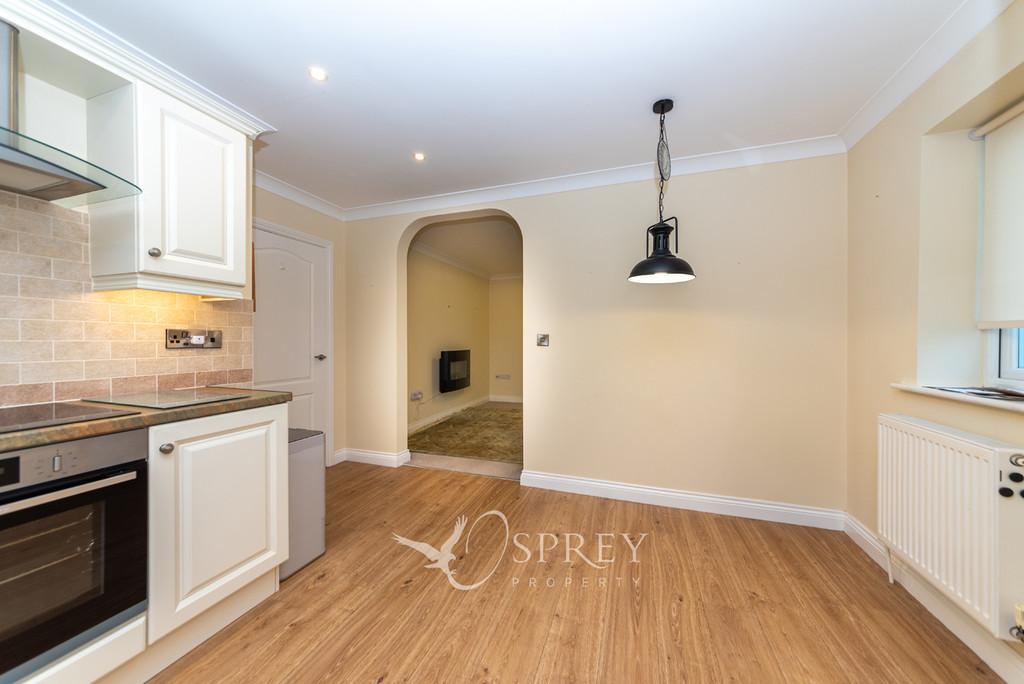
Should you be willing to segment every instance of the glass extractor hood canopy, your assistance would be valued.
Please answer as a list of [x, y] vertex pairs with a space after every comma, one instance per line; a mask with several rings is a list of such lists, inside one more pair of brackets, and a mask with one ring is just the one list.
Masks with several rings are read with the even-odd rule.
[[9, 129], [0, 127], [0, 189], [49, 201], [74, 197], [72, 204], [77, 206], [137, 195], [142, 190], [128, 180], [74, 155]]

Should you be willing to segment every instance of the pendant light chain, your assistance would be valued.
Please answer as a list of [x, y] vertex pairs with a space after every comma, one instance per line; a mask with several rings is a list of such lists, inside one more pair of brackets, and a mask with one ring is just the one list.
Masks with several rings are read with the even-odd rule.
[[[659, 217], [659, 222], [663, 222], [664, 218], [664, 199], [665, 193], [664, 189], [665, 183], [665, 179], [659, 168], [659, 199], [658, 203]], [[665, 114], [663, 111], [660, 115], [660, 135], [659, 142], [663, 142], [667, 143], [665, 131]]]

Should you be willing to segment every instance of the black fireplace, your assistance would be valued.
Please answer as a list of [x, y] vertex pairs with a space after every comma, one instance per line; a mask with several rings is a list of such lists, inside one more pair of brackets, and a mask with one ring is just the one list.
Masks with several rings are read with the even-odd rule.
[[442, 351], [439, 363], [440, 392], [445, 393], [470, 387], [470, 350], [455, 350], [453, 351]]

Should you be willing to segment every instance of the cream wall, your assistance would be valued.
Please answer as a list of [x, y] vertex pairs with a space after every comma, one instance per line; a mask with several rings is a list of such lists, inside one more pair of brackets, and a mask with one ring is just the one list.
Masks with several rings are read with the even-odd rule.
[[[523, 351], [523, 322], [522, 277], [490, 280], [490, 308], [489, 319], [490, 357], [490, 396], [496, 400], [513, 401], [522, 401]], [[495, 376], [509, 374], [509, 379], [500, 379]]]
[[[524, 338], [546, 331], [552, 338], [548, 349], [526, 344], [523, 365], [525, 468], [532, 470], [841, 509], [845, 507], [846, 283], [846, 163], [842, 155], [678, 177], [670, 183], [667, 211], [679, 213], [683, 227], [683, 253], [698, 271], [698, 280], [679, 287], [647, 287], [626, 282], [626, 273], [642, 255], [638, 244], [655, 208], [656, 186], [651, 181], [505, 201], [493, 205], [516, 220], [524, 234]], [[398, 453], [405, 448], [406, 386], [404, 380], [405, 250], [417, 227], [430, 222], [424, 213], [347, 222], [348, 447]]]
[[[409, 393], [420, 390], [425, 394], [421, 401], [408, 401], [408, 420], [410, 427], [419, 426], [473, 404], [487, 400], [489, 393], [490, 363], [490, 289], [488, 281], [476, 275], [442, 262], [412, 249], [408, 258], [407, 332], [408, 336], [407, 355], [408, 383]], [[470, 349], [471, 387], [444, 394], [440, 394], [438, 361], [440, 350]]]
[[1024, 2], [1015, 3], [849, 152], [849, 382], [848, 511], [872, 529], [876, 529], [876, 415], [882, 412], [902, 413], [1017, 443], [1024, 443], [1024, 423], [1018, 414], [901, 392], [890, 387], [893, 382], [914, 383], [918, 375], [918, 312], [934, 306], [928, 297], [919, 308], [919, 248], [926, 259], [928, 242], [934, 238], [935, 222], [922, 212], [922, 156], [932, 153], [923, 136], [1024, 60]]
[[319, 237], [332, 243], [333, 263], [333, 287], [332, 298], [334, 317], [333, 325], [334, 391], [334, 443], [337, 450], [347, 445], [346, 420], [346, 405], [347, 369], [346, 360], [347, 340], [345, 323], [347, 306], [345, 287], [347, 260], [345, 231], [343, 222], [260, 188], [253, 187], [253, 214], [256, 222], [263, 220]]

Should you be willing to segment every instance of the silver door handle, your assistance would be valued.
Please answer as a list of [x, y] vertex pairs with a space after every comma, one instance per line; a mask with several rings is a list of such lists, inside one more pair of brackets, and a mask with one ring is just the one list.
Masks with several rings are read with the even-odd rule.
[[327, 356], [323, 354], [318, 354], [313, 356], [313, 358], [321, 361], [326, 360]]
[[173, 443], [166, 443], [159, 446], [158, 449], [161, 453], [165, 454], [169, 454], [174, 451], [174, 447]]
[[0, 516], [31, 508], [111, 486], [137, 479], [137, 474], [134, 470], [100, 480], [40, 495], [0, 506]]
[[148, 255], [155, 258], [162, 256], [162, 249], [155, 247], [151, 247], [153, 248], [148, 249]]

